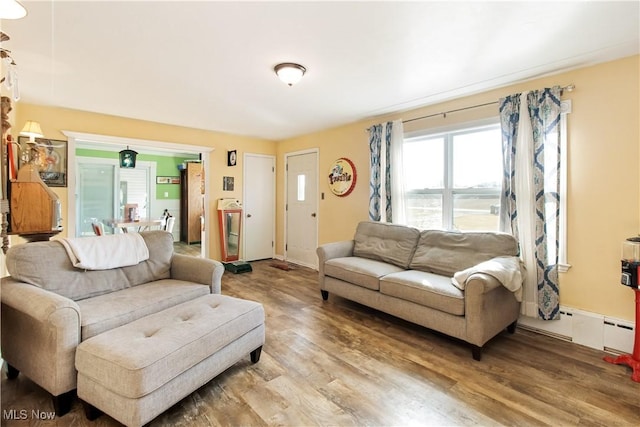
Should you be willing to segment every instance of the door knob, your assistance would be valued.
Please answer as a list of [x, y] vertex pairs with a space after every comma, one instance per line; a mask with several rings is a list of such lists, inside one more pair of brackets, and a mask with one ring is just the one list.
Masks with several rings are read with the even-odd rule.
[[315, 212], [310, 215], [315, 218], [316, 217], [316, 213]]
[[249, 218], [253, 216], [251, 214], [247, 214], [247, 218]]

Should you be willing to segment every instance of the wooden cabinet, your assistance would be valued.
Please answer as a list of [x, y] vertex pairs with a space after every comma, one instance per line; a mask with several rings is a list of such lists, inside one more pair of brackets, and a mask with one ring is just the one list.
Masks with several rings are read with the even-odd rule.
[[181, 190], [180, 213], [180, 240], [189, 244], [201, 242], [202, 217], [204, 213], [203, 178], [203, 168], [201, 163], [188, 162], [185, 169], [181, 171]]

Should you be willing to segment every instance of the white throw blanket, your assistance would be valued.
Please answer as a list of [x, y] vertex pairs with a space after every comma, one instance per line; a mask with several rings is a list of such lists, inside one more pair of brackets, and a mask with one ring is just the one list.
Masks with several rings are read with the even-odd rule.
[[472, 274], [477, 273], [484, 273], [497, 279], [504, 287], [513, 292], [518, 302], [522, 302], [522, 283], [523, 281], [521, 269], [521, 262], [518, 257], [510, 256], [503, 257], [497, 257], [481, 263], [462, 271], [456, 272], [452, 280], [453, 285], [462, 290], [464, 290], [467, 281]]
[[74, 267], [90, 270], [104, 270], [121, 267], [135, 265], [149, 258], [149, 251], [143, 238], [137, 233], [125, 233], [119, 234], [100, 236], [95, 236], [80, 238], [64, 238], [59, 240], [65, 248]]

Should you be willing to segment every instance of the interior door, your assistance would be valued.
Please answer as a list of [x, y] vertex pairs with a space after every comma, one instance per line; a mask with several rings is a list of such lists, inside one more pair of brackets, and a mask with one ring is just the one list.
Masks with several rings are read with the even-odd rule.
[[318, 153], [314, 151], [300, 154], [294, 154], [287, 156], [287, 167], [286, 176], [287, 189], [286, 212], [286, 244], [285, 249], [287, 261], [312, 268], [317, 268], [317, 257], [316, 253], [317, 243], [318, 179], [317, 163]]
[[244, 154], [244, 179], [243, 224], [241, 230], [243, 245], [241, 250], [244, 259], [248, 261], [273, 258], [274, 254], [275, 216], [275, 157], [253, 154]]

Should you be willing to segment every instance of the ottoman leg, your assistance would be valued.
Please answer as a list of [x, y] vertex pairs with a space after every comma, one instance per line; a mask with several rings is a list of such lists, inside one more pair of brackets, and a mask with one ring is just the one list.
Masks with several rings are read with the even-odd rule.
[[82, 400], [82, 405], [84, 409], [85, 415], [88, 420], [93, 421], [102, 415], [103, 413], [102, 411], [90, 404]]
[[255, 350], [250, 353], [252, 363], [257, 363], [259, 360], [261, 355], [262, 345]]

